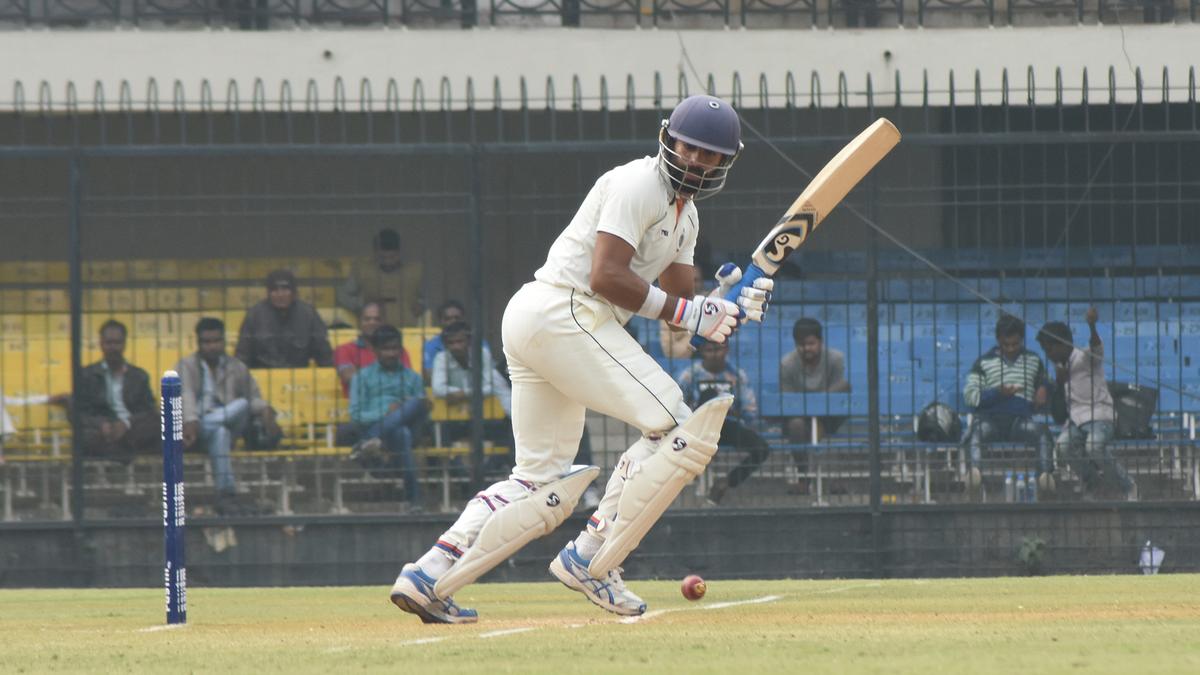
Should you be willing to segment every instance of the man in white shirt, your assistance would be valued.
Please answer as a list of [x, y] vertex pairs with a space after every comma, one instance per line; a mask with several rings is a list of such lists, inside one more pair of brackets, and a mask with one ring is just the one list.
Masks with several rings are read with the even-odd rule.
[[[640, 429], [644, 436], [623, 454], [586, 529], [551, 562], [552, 575], [602, 608], [618, 614], [635, 615], [645, 612], [645, 603], [625, 587], [617, 566], [637, 542], [628, 533], [649, 523], [619, 502], [627, 484], [647, 484], [647, 460], [690, 456], [696, 446], [708, 451], [707, 441], [693, 439], [692, 446], [674, 434], [669, 445], [661, 442], [692, 416], [679, 386], [623, 328], [633, 314], [665, 321], [683, 337], [725, 342], [744, 316], [761, 320], [771, 288], [770, 280], [742, 288], [737, 303], [693, 294], [693, 255], [698, 233], [698, 215], [693, 201], [718, 193], [742, 146], [738, 115], [726, 102], [702, 94], [683, 100], [662, 125], [657, 158], [646, 156], [610, 170], [597, 180], [568, 226], [551, 246], [545, 265], [513, 296], [502, 318], [502, 336], [513, 387], [512, 415], [516, 445], [516, 465], [509, 480], [492, 484], [469, 502], [458, 520], [417, 563], [406, 564], [391, 591], [394, 604], [428, 622], [461, 623], [477, 621], [477, 612], [455, 605], [449, 594], [499, 563], [527, 541], [562, 522], [557, 510], [552, 515], [538, 504], [554, 508], [577, 501], [585, 484], [564, 482], [596, 475], [593, 467], [572, 468], [588, 408]], [[655, 502], [656, 514], [678, 493], [681, 485]], [[697, 423], [709, 423], [708, 412]]]

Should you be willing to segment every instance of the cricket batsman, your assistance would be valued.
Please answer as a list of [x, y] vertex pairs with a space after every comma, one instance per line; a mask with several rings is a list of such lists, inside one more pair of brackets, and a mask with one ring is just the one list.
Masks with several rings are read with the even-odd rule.
[[514, 554], [524, 544], [553, 530], [567, 518], [600, 468], [572, 465], [584, 427], [587, 408], [637, 427], [643, 434], [618, 460], [600, 503], [583, 531], [550, 562], [550, 573], [603, 609], [622, 615], [639, 615], [647, 604], [623, 584], [621, 564], [687, 483], [703, 472], [713, 455], [732, 396], [720, 396], [691, 411], [684, 403], [681, 388], [623, 328], [633, 314], [667, 322], [681, 345], [695, 336], [724, 343], [743, 319], [762, 321], [774, 282], [763, 277], [741, 291], [736, 303], [721, 298], [741, 279], [741, 270], [728, 263], [716, 275], [723, 285], [711, 296], [695, 295], [693, 257], [699, 228], [696, 201], [719, 193], [741, 149], [739, 116], [724, 100], [701, 94], [683, 100], [661, 125], [658, 156], [640, 158], [608, 171], [597, 180], [568, 226], [551, 246], [546, 262], [512, 298], [503, 314], [502, 337], [513, 385], [512, 412], [517, 462], [509, 479], [492, 484], [469, 501], [459, 518], [417, 562], [405, 564], [390, 593], [395, 605], [429, 623], [468, 623], [477, 621], [477, 611], [456, 605], [453, 594]]

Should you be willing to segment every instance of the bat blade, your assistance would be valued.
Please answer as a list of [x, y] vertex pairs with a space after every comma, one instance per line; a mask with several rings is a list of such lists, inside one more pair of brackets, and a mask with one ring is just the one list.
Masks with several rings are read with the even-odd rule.
[[890, 121], [884, 118], [879, 118], [844, 147], [825, 165], [788, 209], [756, 249], [752, 257], [753, 262], [761, 268], [766, 276], [773, 276], [785, 259], [800, 247], [826, 216], [900, 141], [900, 133]]
[[[884, 118], [879, 118], [850, 142], [826, 164], [784, 214], [754, 251], [751, 263], [744, 272], [742, 279], [724, 296], [727, 301], [736, 302], [742, 289], [760, 278], [773, 276], [785, 260], [800, 247], [826, 216], [900, 141], [900, 133], [890, 121]], [[699, 336], [694, 336], [690, 343], [697, 348], [706, 341]]]

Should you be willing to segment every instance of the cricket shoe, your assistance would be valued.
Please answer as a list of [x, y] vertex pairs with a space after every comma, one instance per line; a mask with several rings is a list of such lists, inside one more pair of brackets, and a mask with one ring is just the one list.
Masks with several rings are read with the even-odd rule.
[[604, 578], [592, 577], [588, 571], [588, 562], [580, 557], [576, 551], [575, 543], [571, 540], [550, 564], [549, 570], [559, 581], [569, 588], [583, 594], [594, 604], [608, 611], [619, 615], [632, 616], [644, 614], [646, 610], [646, 603], [639, 597], [627, 589], [620, 575], [622, 570], [618, 567], [608, 572]]
[[459, 607], [451, 598], [439, 599], [434, 593], [435, 580], [427, 575], [414, 563], [409, 563], [404, 566], [391, 591], [391, 601], [402, 610], [417, 615], [425, 623], [438, 623], [453, 624], [478, 622], [477, 610]]

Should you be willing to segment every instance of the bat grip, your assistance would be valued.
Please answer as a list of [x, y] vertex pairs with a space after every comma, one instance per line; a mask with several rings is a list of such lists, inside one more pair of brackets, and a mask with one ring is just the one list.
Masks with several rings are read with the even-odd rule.
[[[736, 303], [737, 299], [740, 295], [743, 288], [751, 285], [758, 279], [769, 276], [764, 270], [755, 263], [751, 262], [746, 268], [740, 281], [736, 284], [725, 294], [724, 299], [728, 301]], [[694, 335], [690, 342], [691, 346], [697, 349], [708, 340], [698, 335]]]

